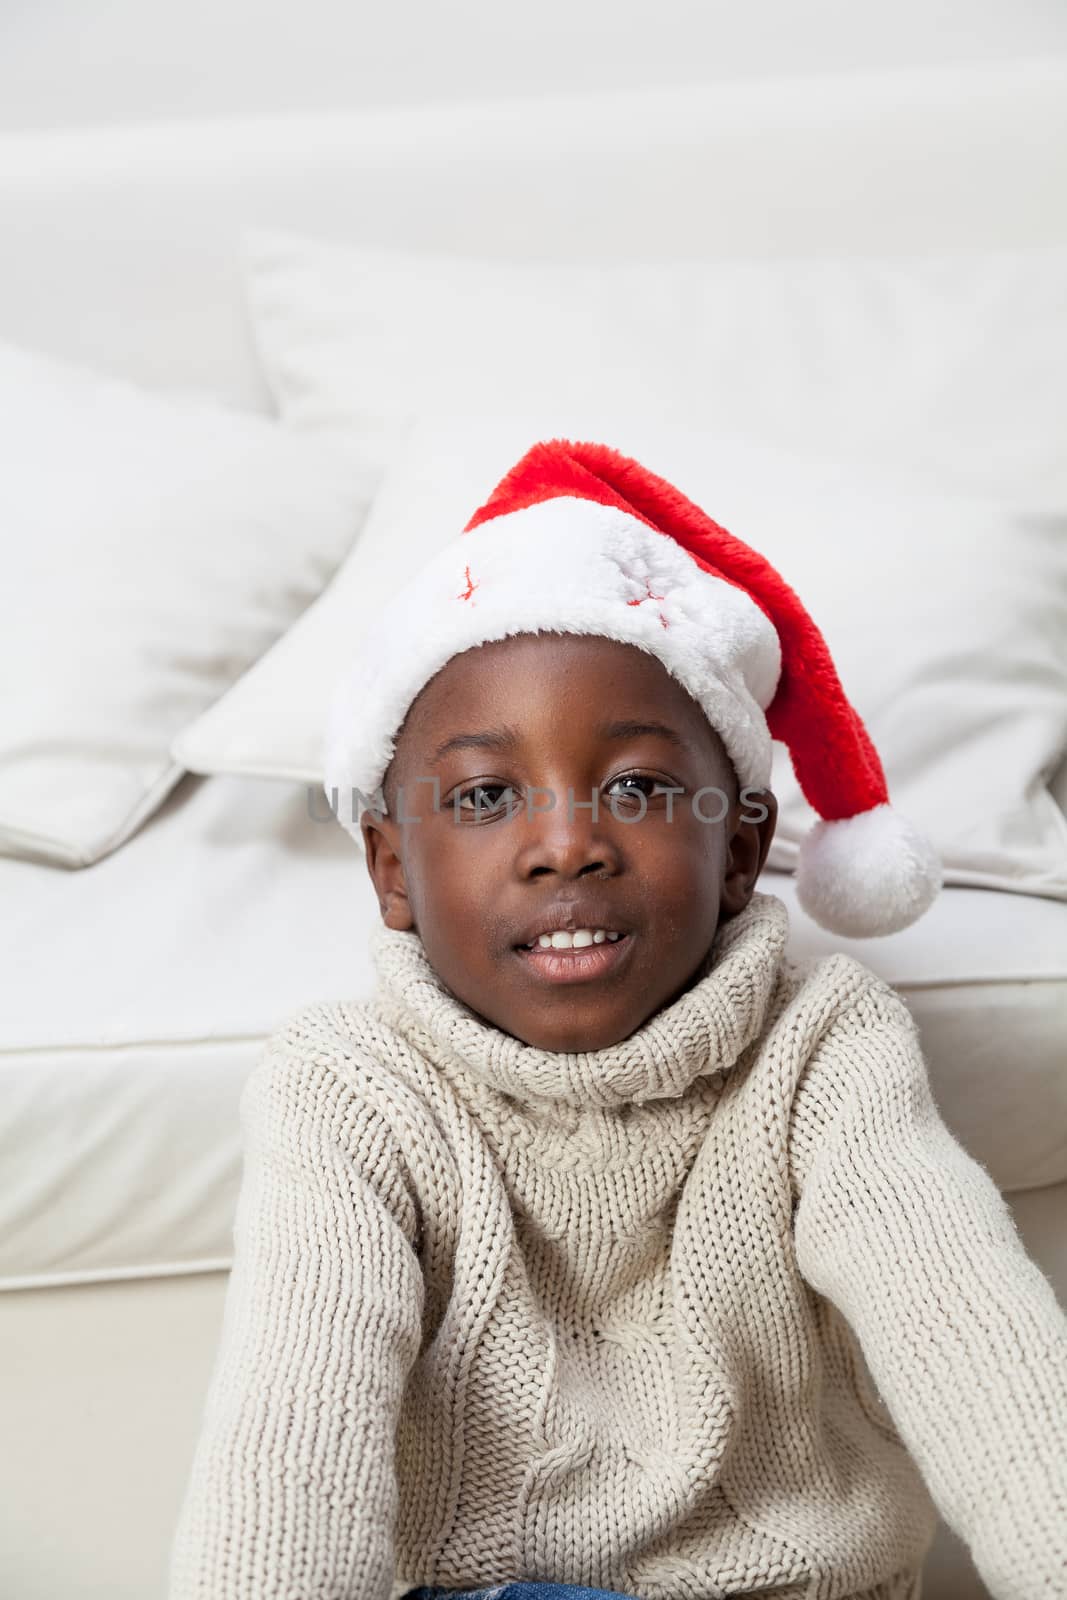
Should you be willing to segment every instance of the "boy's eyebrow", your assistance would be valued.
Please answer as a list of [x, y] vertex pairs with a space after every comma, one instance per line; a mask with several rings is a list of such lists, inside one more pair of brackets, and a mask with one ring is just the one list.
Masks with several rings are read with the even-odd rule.
[[431, 760], [436, 761], [452, 750], [481, 747], [503, 750], [513, 748], [519, 741], [518, 731], [509, 727], [498, 730], [487, 730], [476, 733], [465, 733], [452, 736], [441, 744], [432, 752]]
[[694, 742], [667, 724], [654, 721], [644, 721], [624, 720], [599, 725], [595, 731], [601, 737], [607, 739], [625, 739], [646, 736], [658, 736], [674, 744], [682, 749], [699, 753]]
[[[700, 754], [694, 742], [667, 724], [654, 721], [620, 720], [600, 724], [593, 730], [597, 737], [607, 740], [620, 740], [646, 736], [660, 737], [687, 751]], [[521, 732], [511, 725], [498, 729], [458, 734], [447, 739], [432, 752], [431, 761], [437, 761], [453, 749], [486, 748], [498, 750], [512, 749], [521, 742]]]

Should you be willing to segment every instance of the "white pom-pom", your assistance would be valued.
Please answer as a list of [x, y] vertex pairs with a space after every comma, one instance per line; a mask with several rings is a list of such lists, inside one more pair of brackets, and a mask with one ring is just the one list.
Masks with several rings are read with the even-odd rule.
[[888, 804], [883, 804], [843, 820], [818, 822], [801, 843], [797, 873], [797, 894], [800, 905], [821, 927], [843, 936], [860, 938], [891, 934], [911, 925], [930, 907], [942, 884], [942, 867], [939, 857], [926, 837]]

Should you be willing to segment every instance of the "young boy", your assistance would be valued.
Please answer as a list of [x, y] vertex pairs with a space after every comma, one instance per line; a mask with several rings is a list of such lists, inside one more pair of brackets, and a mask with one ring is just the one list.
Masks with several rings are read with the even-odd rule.
[[752, 1595], [783, 1600], [915, 1600], [938, 1509], [967, 1543], [995, 1600], [1067, 1597], [1067, 1317], [1021, 1244], [1000, 1191], [940, 1121], [908, 1010], [890, 988], [851, 957], [789, 962], [785, 905], [755, 887], [775, 828], [769, 740], [786, 740], [805, 793], [823, 818], [804, 847], [798, 893], [819, 922], [845, 934], [893, 931], [923, 913], [939, 887], [933, 852], [890, 808], [878, 756], [841, 689], [823, 639], [776, 572], [664, 482], [605, 447], [551, 442], [527, 454], [468, 526], [386, 609], [334, 700], [326, 788], [365, 857], [381, 906], [373, 1000], [304, 1008], [273, 1036], [242, 1100], [246, 1160], [223, 1337], [174, 1553], [171, 1600], [385, 1600], [403, 1593], [573, 1585], [660, 1600]]

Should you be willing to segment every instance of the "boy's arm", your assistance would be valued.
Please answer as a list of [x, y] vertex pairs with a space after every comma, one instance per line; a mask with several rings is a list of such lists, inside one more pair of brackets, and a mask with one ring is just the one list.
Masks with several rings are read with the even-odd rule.
[[235, 1257], [225, 1305], [221, 1339], [171, 1559], [170, 1600], [385, 1600], [393, 1581], [394, 1443], [400, 1400], [422, 1336], [423, 1278], [413, 1244], [417, 1222], [398, 1147], [384, 1120], [328, 1064], [295, 1056], [275, 1039], [253, 1071], [240, 1101], [245, 1164], [234, 1226]]
[[796, 1201], [794, 1231], [797, 1264], [808, 1284], [839, 1308], [856, 1332], [872, 1376], [943, 1517], [970, 1548], [977, 1569], [996, 1600], [1060, 1600], [1067, 1596], [1067, 1320], [1049, 1282], [1023, 1247], [1007, 1204], [986, 1170], [965, 1151], [940, 1118], [910, 1012], [894, 992], [873, 976], [856, 1006], [832, 1024], [806, 1066], [795, 1096], [788, 1146]]

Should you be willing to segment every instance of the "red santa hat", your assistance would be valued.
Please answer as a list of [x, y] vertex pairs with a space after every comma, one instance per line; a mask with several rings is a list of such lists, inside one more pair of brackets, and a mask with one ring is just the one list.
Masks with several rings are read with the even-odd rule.
[[742, 788], [769, 786], [773, 738], [787, 745], [800, 787], [820, 819], [800, 846], [797, 889], [801, 905], [823, 928], [852, 938], [892, 933], [912, 923], [929, 907], [941, 884], [941, 865], [930, 843], [890, 806], [883, 766], [863, 723], [843, 691], [826, 642], [794, 592], [763, 557], [719, 525], [669, 483], [605, 445], [554, 440], [537, 444], [510, 470], [465, 528], [410, 580], [379, 617], [333, 696], [324, 748], [324, 785], [339, 820], [359, 843], [359, 818], [351, 796], [378, 796], [401, 724], [419, 691], [456, 653], [516, 634], [543, 631], [608, 637], [650, 651], [687, 690], [723, 740]]

